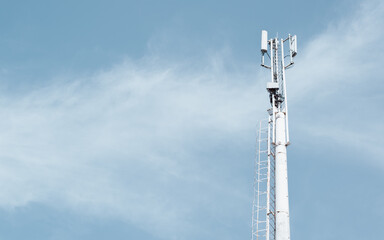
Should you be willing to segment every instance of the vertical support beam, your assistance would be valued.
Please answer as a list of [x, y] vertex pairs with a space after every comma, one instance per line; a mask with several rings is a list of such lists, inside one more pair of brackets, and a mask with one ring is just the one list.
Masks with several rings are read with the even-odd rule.
[[278, 82], [279, 68], [279, 60], [278, 49], [279, 45], [278, 47], [279, 42], [277, 38], [275, 38], [274, 41], [275, 47], [274, 52], [275, 50], [275, 71], [274, 75], [275, 75], [276, 82]]
[[284, 100], [285, 121], [286, 137], [287, 145], [291, 144], [290, 143], [289, 136], [288, 117], [288, 102], [286, 86], [285, 70], [284, 53], [284, 42], [282, 38], [281, 40], [281, 55], [282, 61], [281, 59], [282, 65], [282, 75]]
[[276, 153], [275, 172], [276, 194], [276, 240], [290, 240], [290, 231], [289, 210], [288, 187], [287, 160], [286, 147], [285, 114], [282, 112], [278, 112], [276, 115], [276, 147], [275, 149]]
[[[273, 43], [274, 42], [272, 38], [270, 41], [271, 65], [271, 82], [274, 82], [275, 60], [276, 54], [274, 50]], [[271, 105], [272, 103], [272, 122], [273, 120], [272, 127], [273, 128], [272, 131], [273, 135], [272, 136], [272, 143], [275, 143], [275, 133], [274, 135], [275, 129], [275, 115], [276, 111], [275, 106], [275, 98], [273, 94], [271, 96], [272, 100]]]
[[270, 141], [271, 131], [270, 129], [271, 117], [270, 115], [268, 119], [267, 140], [267, 194], [266, 213], [266, 240], [269, 240], [270, 238], [270, 221], [269, 223], [270, 217], [269, 218], [270, 211], [270, 195], [271, 195], [270, 191], [270, 187], [271, 167], [271, 156]]

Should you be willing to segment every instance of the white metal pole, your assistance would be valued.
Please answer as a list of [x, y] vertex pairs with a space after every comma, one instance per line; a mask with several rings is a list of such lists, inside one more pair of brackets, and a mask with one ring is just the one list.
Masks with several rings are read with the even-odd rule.
[[271, 116], [269, 116], [268, 119], [267, 139], [267, 163], [267, 194], [266, 213], [266, 240], [269, 240], [270, 238], [270, 225], [269, 221], [270, 207], [270, 186], [271, 166], [271, 162], [270, 164], [271, 159], [270, 138], [271, 133], [270, 128]]
[[[274, 67], [275, 53], [273, 47], [273, 39], [270, 40], [270, 44], [271, 62], [271, 82], [274, 82], [274, 77], [275, 65]], [[272, 99], [272, 118], [273, 122], [272, 127], [272, 142], [275, 143], [275, 107], [275, 99], [273, 94], [271, 95]]]
[[276, 149], [275, 147], [276, 155], [275, 169], [276, 192], [276, 240], [289, 240], [290, 238], [289, 206], [288, 189], [287, 159], [286, 151], [286, 147], [285, 114], [282, 112], [278, 112], [276, 115]]
[[[269, 123], [268, 141], [273, 141], [268, 143], [268, 157], [267, 187], [267, 198], [266, 202], [267, 216], [267, 223], [270, 219], [269, 216], [271, 209], [274, 211], [270, 222], [272, 223], [271, 228], [267, 227], [267, 232], [265, 236], [267, 240], [273, 233], [273, 240], [290, 240], [289, 200], [288, 193], [287, 151], [287, 147], [289, 143], [288, 114], [288, 103], [285, 74], [284, 51], [284, 42], [289, 39], [290, 45], [290, 66], [294, 65], [293, 58], [297, 54], [296, 37], [292, 38], [290, 34], [287, 40], [275, 38], [268, 40], [271, 65], [269, 66], [264, 65], [264, 59], [262, 59], [262, 66], [270, 69], [271, 73], [271, 83], [268, 83], [267, 88], [270, 98], [272, 114], [268, 109], [270, 114]], [[268, 53], [265, 40], [262, 40], [262, 54]], [[264, 30], [262, 34], [262, 39], [265, 39], [266, 32]], [[273, 188], [273, 196], [270, 195]], [[273, 232], [268, 229], [274, 230]]]
[[286, 117], [285, 115], [286, 138], [287, 144], [288, 146], [290, 143], [289, 136], [288, 117], [288, 101], [286, 87], [285, 69], [284, 56], [284, 42], [282, 38], [281, 40], [281, 55], [282, 61], [281, 59], [282, 65], [282, 76], [283, 84], [284, 98], [284, 102], [285, 106], [284, 107]]

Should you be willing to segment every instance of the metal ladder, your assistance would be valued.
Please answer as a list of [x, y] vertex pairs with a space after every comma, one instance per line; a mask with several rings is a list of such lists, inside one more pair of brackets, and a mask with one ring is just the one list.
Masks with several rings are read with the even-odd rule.
[[253, 188], [254, 192], [252, 210], [252, 235], [251, 240], [275, 240], [275, 228], [276, 230], [275, 221], [275, 161], [274, 146], [272, 143], [272, 139], [273, 123], [270, 116], [268, 120], [260, 121], [257, 137], [257, 148], [254, 166], [254, 184]]

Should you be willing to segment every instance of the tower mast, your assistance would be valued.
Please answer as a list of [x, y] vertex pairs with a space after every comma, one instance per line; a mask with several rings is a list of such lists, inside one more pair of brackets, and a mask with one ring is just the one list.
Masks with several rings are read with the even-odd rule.
[[[261, 51], [262, 55], [261, 62], [261, 66], [271, 70], [271, 81], [267, 82], [267, 89], [271, 106], [268, 110], [269, 115], [267, 131], [267, 138], [260, 137], [264, 131], [260, 122], [258, 145], [258, 153], [256, 161], [255, 183], [254, 187], [255, 195], [253, 210], [252, 229], [252, 240], [290, 240], [290, 234], [289, 204], [288, 189], [287, 158], [287, 147], [290, 143], [289, 140], [288, 117], [288, 108], [285, 75], [285, 70], [294, 65], [293, 59], [297, 53], [297, 37], [289, 35], [286, 39], [273, 38], [268, 40], [267, 32], [263, 30], [262, 32]], [[289, 45], [289, 53], [285, 54], [284, 46], [287, 42]], [[265, 64], [265, 54], [270, 58], [270, 66]], [[285, 58], [289, 57], [289, 64], [285, 65]], [[263, 141], [266, 149], [262, 149]]]

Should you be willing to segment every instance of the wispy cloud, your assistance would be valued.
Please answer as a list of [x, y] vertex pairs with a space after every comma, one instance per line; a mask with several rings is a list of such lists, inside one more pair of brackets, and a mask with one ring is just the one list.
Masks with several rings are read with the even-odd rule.
[[[72, 208], [88, 214], [96, 214], [102, 217], [118, 217], [168, 239], [179, 238], [200, 228], [199, 233], [204, 234], [203, 226], [193, 219], [207, 212], [217, 215], [224, 215], [219, 209], [228, 202], [215, 203], [217, 194], [226, 198], [247, 201], [247, 192], [239, 191], [236, 185], [227, 179], [220, 164], [226, 161], [225, 156], [227, 152], [215, 153], [215, 158], [210, 157], [214, 151], [223, 151], [218, 145], [232, 142], [235, 147], [247, 131], [253, 133], [254, 120], [258, 118], [257, 107], [260, 87], [255, 79], [257, 66], [250, 66], [245, 73], [236, 70], [228, 71], [223, 65], [223, 53], [219, 53], [192, 67], [187, 63], [165, 63], [163, 58], [149, 57], [137, 62], [127, 61], [109, 70], [84, 79], [58, 82], [48, 87], [28, 92], [21, 96], [9, 96], [2, 99], [1, 103], [0, 176], [1, 187], [0, 206], [5, 207], [17, 207], [33, 202]], [[208, 168], [217, 165], [217, 169]]]
[[356, 7], [356, 12], [350, 14], [339, 21], [330, 23], [328, 29], [320, 33], [301, 50], [302, 55], [298, 59], [296, 68], [289, 77], [289, 93], [294, 105], [299, 106], [296, 111], [302, 118], [300, 126], [308, 132], [312, 132], [316, 136], [322, 136], [337, 142], [342, 146], [358, 147], [363, 152], [370, 155], [371, 163], [378, 164], [383, 167], [382, 157], [384, 152], [380, 146], [383, 144], [381, 136], [383, 128], [384, 115], [376, 110], [381, 108], [381, 103], [384, 99], [383, 95], [384, 87], [382, 80], [382, 71], [384, 47], [381, 43], [384, 33], [380, 28], [384, 23], [384, 4], [380, 1], [365, 1]]

